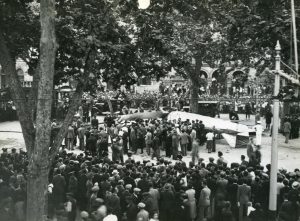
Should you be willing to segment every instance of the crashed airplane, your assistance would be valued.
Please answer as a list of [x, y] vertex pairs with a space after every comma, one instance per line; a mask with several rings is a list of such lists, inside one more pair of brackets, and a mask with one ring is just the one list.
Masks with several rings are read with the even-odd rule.
[[220, 133], [229, 145], [231, 147], [244, 146], [247, 142], [249, 137], [249, 133], [255, 133], [254, 129], [251, 129], [246, 125], [217, 118], [214, 118], [197, 114], [178, 111], [174, 111], [169, 113], [159, 110], [161, 111], [150, 111], [152, 112], [147, 111], [139, 113], [130, 114], [121, 116], [118, 121], [120, 122], [125, 121], [130, 121], [138, 119], [151, 119], [162, 118], [166, 116], [168, 121], [174, 121], [174, 120], [178, 121], [179, 117], [183, 121], [189, 120], [190, 122], [198, 120], [203, 122], [205, 129], [212, 130], [213, 128], [216, 132]]

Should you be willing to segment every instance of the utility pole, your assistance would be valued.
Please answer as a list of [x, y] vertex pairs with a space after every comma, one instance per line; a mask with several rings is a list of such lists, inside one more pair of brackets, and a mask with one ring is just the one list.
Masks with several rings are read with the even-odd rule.
[[292, 21], [293, 33], [294, 49], [295, 68], [295, 69], [298, 75], [299, 66], [298, 61], [298, 52], [297, 41], [297, 37], [296, 32], [297, 34], [296, 27], [296, 18], [295, 13], [294, 0], [291, 0], [291, 7]]
[[273, 104], [273, 125], [272, 129], [271, 164], [270, 185], [269, 200], [269, 204], [270, 220], [276, 220], [277, 200], [277, 182], [278, 162], [278, 140], [279, 118], [279, 101], [278, 97], [280, 86], [280, 77], [291, 82], [299, 87], [300, 85], [299, 79], [291, 76], [285, 73], [280, 69], [281, 59], [280, 53], [281, 51], [281, 47], [278, 40], [275, 48], [276, 52], [275, 63], [275, 69], [276, 70], [272, 71], [275, 75], [274, 97]]
[[273, 101], [273, 121], [272, 136], [271, 157], [271, 168], [270, 185], [269, 202], [270, 220], [275, 220], [276, 216], [277, 204], [277, 182], [278, 160], [278, 140], [279, 118], [279, 100], [277, 96], [278, 96], [280, 84], [280, 77], [279, 73], [280, 69], [280, 64], [281, 56], [280, 58], [281, 47], [279, 42], [278, 40], [275, 48], [276, 52], [275, 63], [275, 79], [274, 94], [275, 98]]
[[[294, 4], [294, 0], [291, 0], [291, 7], [292, 25], [293, 40], [294, 44], [294, 54], [295, 66], [295, 70], [297, 74], [295, 77], [298, 79], [299, 79], [299, 72], [298, 55], [297, 38], [296, 21], [295, 8]], [[300, 86], [296, 87], [295, 94], [297, 96], [299, 96], [299, 87]]]

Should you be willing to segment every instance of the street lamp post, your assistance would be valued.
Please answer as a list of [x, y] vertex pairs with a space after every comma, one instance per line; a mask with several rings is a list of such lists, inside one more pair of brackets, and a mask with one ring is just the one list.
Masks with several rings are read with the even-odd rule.
[[273, 121], [272, 136], [271, 157], [271, 168], [270, 183], [269, 204], [269, 208], [270, 214], [272, 218], [271, 220], [275, 220], [276, 216], [277, 204], [277, 182], [278, 160], [278, 139], [279, 117], [279, 100], [277, 96], [278, 96], [280, 84], [280, 77], [279, 73], [280, 69], [280, 62], [281, 58], [280, 55], [281, 47], [279, 43], [279, 41], [278, 40], [275, 48], [276, 52], [276, 54], [275, 61], [276, 59], [275, 68], [275, 79], [274, 94], [275, 98], [273, 101], [273, 117], [274, 115]]

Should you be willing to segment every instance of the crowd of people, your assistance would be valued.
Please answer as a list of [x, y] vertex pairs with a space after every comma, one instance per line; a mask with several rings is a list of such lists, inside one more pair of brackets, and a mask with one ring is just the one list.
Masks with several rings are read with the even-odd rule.
[[295, 139], [299, 138], [300, 120], [300, 116], [295, 114], [295, 115], [290, 116], [286, 116], [284, 119], [283, 128], [283, 132], [285, 136], [285, 143], [288, 143], [290, 139]]
[[[156, 120], [128, 122], [124, 124], [117, 124], [112, 117], [106, 116], [104, 125], [100, 125], [96, 117], [92, 119], [91, 128], [86, 128], [77, 122], [77, 132], [80, 143], [74, 143], [74, 127], [70, 126], [66, 136], [66, 143], [53, 162], [49, 175], [48, 198], [48, 216], [50, 220], [117, 221], [200, 221], [204, 220], [225, 221], [241, 221], [245, 220], [260, 221], [266, 221], [269, 199], [270, 165], [262, 166], [260, 162], [261, 155], [258, 147], [253, 143], [251, 138], [247, 148], [247, 157], [242, 155], [240, 160], [229, 164], [222, 152], [218, 150], [218, 159], [210, 158], [207, 164], [204, 159], [200, 158], [198, 152], [200, 147], [207, 147], [208, 152], [217, 151], [214, 142], [216, 136], [213, 131], [206, 131], [204, 125], [200, 122], [183, 122], [179, 119], [175, 122], [169, 122]], [[18, 153], [14, 148], [11, 154], [4, 148], [0, 158], [0, 220], [15, 221], [24, 220], [26, 204], [26, 183], [28, 159], [26, 153], [22, 151]], [[299, 217], [300, 170], [296, 169], [290, 172], [283, 170], [278, 173], [277, 193], [278, 205], [277, 218], [281, 221], [297, 221]], [[150, 157], [142, 161], [135, 160], [135, 155], [143, 152]], [[189, 163], [182, 159], [191, 150], [192, 159]], [[73, 150], [76, 146], [82, 151], [76, 154]], [[112, 155], [108, 151], [111, 147]]]

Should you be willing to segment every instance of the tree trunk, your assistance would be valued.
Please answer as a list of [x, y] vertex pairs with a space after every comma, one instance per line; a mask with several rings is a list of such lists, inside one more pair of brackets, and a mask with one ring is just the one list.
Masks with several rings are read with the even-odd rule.
[[[71, 124], [74, 118], [74, 116], [79, 106], [80, 106], [83, 93], [88, 83], [88, 79], [85, 78], [77, 84], [76, 90], [72, 97], [70, 105], [66, 116], [64, 120], [64, 122], [54, 140], [54, 142], [50, 150], [49, 156], [50, 166], [61, 145], [63, 140], [64, 140], [69, 124]], [[92, 51], [90, 47], [85, 56], [84, 63], [84, 71], [88, 70], [88, 66], [90, 61], [90, 55]]]
[[29, 94], [29, 98], [28, 105], [30, 109], [30, 111], [32, 118], [33, 122], [35, 122], [36, 116], [36, 106], [37, 100], [38, 86], [39, 78], [40, 68], [39, 63], [38, 65], [34, 72], [33, 76], [33, 80], [31, 89]]
[[41, 38], [40, 41], [40, 70], [38, 86], [36, 128], [36, 133], [33, 152], [30, 154], [29, 159], [28, 172], [29, 170], [28, 179], [27, 200], [27, 221], [42, 221], [47, 219], [47, 198], [48, 172], [48, 158], [50, 142], [51, 128], [51, 113], [53, 85], [56, 46], [55, 29], [55, 0], [41, 0], [40, 7]]
[[75, 92], [72, 97], [71, 102], [69, 107], [68, 112], [64, 120], [64, 122], [59, 131], [50, 150], [50, 153], [49, 156], [51, 162], [54, 158], [61, 145], [63, 140], [64, 140], [69, 124], [72, 123], [75, 114], [79, 107], [81, 103], [81, 99], [83, 94], [83, 86], [77, 86], [77, 88]]
[[108, 104], [111, 115], [115, 114], [114, 113], [113, 108], [111, 101], [108, 96], [106, 92], [104, 92], [105, 94], [105, 98]]
[[28, 106], [26, 102], [25, 94], [17, 75], [15, 65], [15, 58], [11, 57], [10, 53], [7, 46], [4, 38], [2, 34], [0, 34], [0, 63], [2, 67], [4, 73], [9, 76], [10, 92], [15, 105], [17, 113], [21, 126], [25, 143], [28, 153], [30, 153], [33, 148], [34, 144], [34, 138], [35, 134], [34, 131], [35, 131], [33, 123], [30, 112]]
[[199, 82], [199, 74], [201, 69], [202, 63], [202, 59], [198, 57], [195, 58], [196, 62], [196, 65], [194, 70], [192, 70], [188, 71], [188, 75], [191, 81], [190, 96], [190, 112], [193, 113], [198, 113], [198, 93], [200, 85]]
[[190, 112], [193, 113], [198, 113], [198, 95], [199, 87], [198, 83], [194, 81], [191, 79], [190, 97]]

